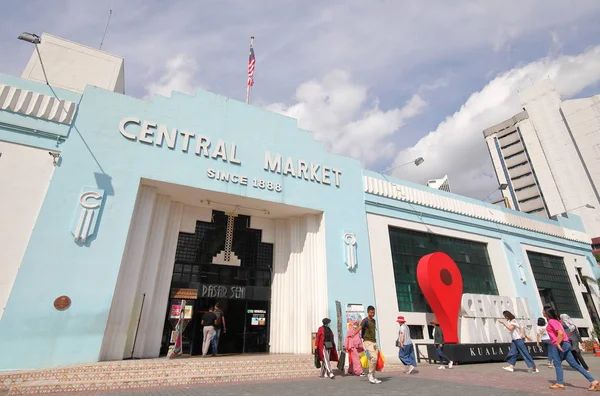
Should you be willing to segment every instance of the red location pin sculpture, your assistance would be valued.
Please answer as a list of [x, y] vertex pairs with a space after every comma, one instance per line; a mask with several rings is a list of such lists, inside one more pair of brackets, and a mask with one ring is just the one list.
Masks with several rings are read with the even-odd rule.
[[463, 289], [462, 277], [459, 269], [454, 261], [446, 254], [441, 252], [437, 252], [425, 256], [420, 259], [417, 268], [417, 279], [422, 292], [437, 318], [443, 333], [445, 343], [450, 344], [457, 344], [459, 339], [458, 336], [458, 321]]

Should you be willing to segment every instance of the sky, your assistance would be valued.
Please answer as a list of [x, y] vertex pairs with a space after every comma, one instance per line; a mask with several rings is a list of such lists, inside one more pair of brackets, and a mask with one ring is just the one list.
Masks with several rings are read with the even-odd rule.
[[309, 130], [334, 153], [356, 158], [368, 169], [380, 171], [424, 157], [425, 162], [417, 167], [409, 163], [390, 172], [395, 177], [420, 183], [447, 175], [453, 192], [484, 200], [498, 185], [481, 131], [520, 112], [519, 91], [545, 78], [552, 78], [562, 99], [590, 96], [600, 92], [600, 0], [524, 0], [450, 0], [332, 0], [324, 1], [260, 0], [248, 1], [168, 0], [0, 0], [0, 73], [20, 75], [32, 53], [31, 46], [16, 39], [20, 32], [49, 33], [96, 48], [100, 46], [111, 8], [112, 17], [102, 50], [124, 57], [126, 94], [149, 100], [156, 94], [168, 96], [174, 90], [191, 94], [202, 89], [244, 101], [245, 96], [249, 38], [255, 35], [256, 71], [251, 103], [298, 119], [299, 127]]

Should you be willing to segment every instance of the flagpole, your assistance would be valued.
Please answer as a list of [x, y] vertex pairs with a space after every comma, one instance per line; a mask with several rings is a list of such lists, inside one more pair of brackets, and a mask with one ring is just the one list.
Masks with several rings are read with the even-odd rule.
[[[246, 103], [249, 104], [250, 102], [251, 87], [250, 84], [247, 83], [246, 96]], [[250, 47], [253, 48], [254, 41], [254, 37], [253, 35], [250, 39]]]

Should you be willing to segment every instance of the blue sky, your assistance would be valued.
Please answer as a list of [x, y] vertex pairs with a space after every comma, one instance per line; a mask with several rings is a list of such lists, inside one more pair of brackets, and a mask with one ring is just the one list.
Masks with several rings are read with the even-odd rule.
[[155, 94], [169, 95], [172, 89], [189, 93], [203, 88], [240, 100], [244, 100], [249, 37], [254, 34], [257, 60], [253, 104], [298, 118], [300, 127], [314, 131], [316, 138], [324, 142], [331, 151], [360, 159], [366, 167], [378, 171], [423, 155], [425, 163], [418, 168], [409, 166], [398, 169], [393, 175], [421, 183], [448, 174], [453, 191], [482, 199], [497, 186], [481, 130], [513, 115], [520, 110], [517, 91], [550, 75], [564, 99], [600, 93], [600, 2], [596, 0], [560, 1], [555, 0], [499, 1], [436, 0], [424, 1], [370, 0], [293, 1], [289, 0], [240, 1], [76, 0], [31, 1], [5, 0], [0, 3], [0, 72], [20, 75], [33, 49], [15, 38], [21, 31], [45, 32], [98, 48], [111, 7], [114, 15], [102, 49], [125, 58], [126, 94], [149, 99]]

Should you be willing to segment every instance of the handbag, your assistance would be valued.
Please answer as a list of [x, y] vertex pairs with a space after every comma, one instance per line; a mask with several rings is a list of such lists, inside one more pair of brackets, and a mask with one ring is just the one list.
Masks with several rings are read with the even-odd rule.
[[321, 368], [321, 363], [319, 359], [319, 354], [317, 349], [315, 349], [314, 356], [314, 363], [316, 368], [319, 369]]
[[346, 352], [344, 351], [342, 351], [339, 356], [337, 367], [339, 371], [344, 372], [346, 356]]
[[385, 359], [381, 351], [379, 351], [376, 365], [376, 371], [382, 371], [385, 365]]
[[368, 369], [369, 367], [369, 360], [367, 357], [365, 352], [362, 352], [360, 355], [360, 359], [361, 367], [364, 369]]
[[333, 349], [334, 347], [333, 342], [326, 342], [328, 341], [324, 342], [324, 347], [327, 349]]

